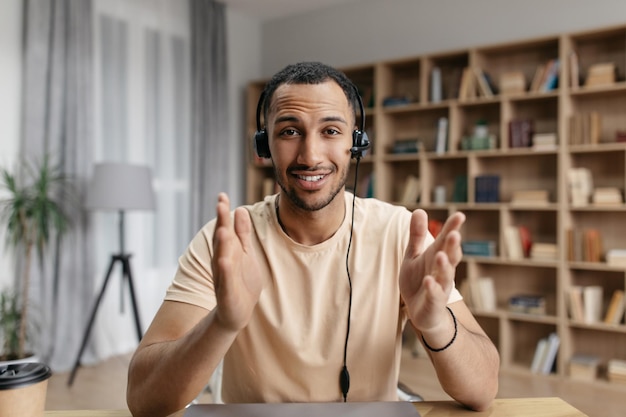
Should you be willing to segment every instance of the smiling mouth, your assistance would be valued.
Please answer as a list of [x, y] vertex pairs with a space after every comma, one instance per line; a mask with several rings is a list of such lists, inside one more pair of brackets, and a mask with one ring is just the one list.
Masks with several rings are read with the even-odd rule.
[[311, 182], [315, 182], [319, 181], [324, 178], [324, 175], [317, 175], [311, 176], [301, 175], [297, 175], [297, 178], [304, 181]]

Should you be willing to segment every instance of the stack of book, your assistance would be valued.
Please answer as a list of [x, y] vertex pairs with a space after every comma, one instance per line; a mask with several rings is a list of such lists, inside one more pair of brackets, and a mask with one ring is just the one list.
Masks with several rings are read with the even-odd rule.
[[572, 356], [569, 362], [569, 374], [572, 379], [587, 381], [594, 381], [597, 376], [598, 368], [600, 361], [599, 357], [592, 355], [577, 354]]
[[530, 252], [530, 258], [535, 260], [548, 261], [553, 261], [557, 259], [558, 255], [558, 250], [557, 245], [553, 243], [548, 243], [536, 242], [532, 244]]
[[526, 295], [523, 294], [519, 295], [515, 295], [509, 298], [508, 307], [510, 312], [527, 314], [546, 315], [546, 302], [545, 297], [538, 295]]
[[418, 153], [422, 145], [420, 139], [411, 138], [413, 139], [399, 139], [394, 142], [390, 150], [390, 152], [394, 154], [413, 153]]
[[604, 63], [597, 63], [593, 65], [589, 68], [587, 77], [585, 81], [585, 86], [589, 87], [594, 86], [609, 85], [615, 83], [616, 79], [616, 67], [615, 63], [611, 62], [606, 62]]
[[621, 190], [616, 187], [598, 187], [593, 190], [592, 199], [593, 205], [611, 206], [620, 205], [624, 202]]
[[610, 382], [622, 384], [626, 384], [626, 360], [612, 359], [608, 363], [607, 372], [607, 376]]
[[526, 92], [526, 79], [524, 73], [521, 71], [511, 71], [509, 72], [505, 72], [500, 75], [499, 82], [499, 87], [500, 93], [504, 95], [511, 94], [518, 94]]
[[553, 132], [549, 133], [535, 133], [532, 138], [532, 149], [538, 151], [552, 151], [557, 149], [557, 134]]
[[461, 246], [463, 254], [469, 256], [486, 256], [491, 257], [496, 256], [496, 242], [489, 240], [468, 240], [461, 243]]
[[626, 249], [611, 249], [607, 251], [605, 256], [607, 264], [611, 266], [620, 267], [626, 267]]
[[547, 205], [549, 202], [549, 194], [548, 190], [540, 189], [536, 189], [534, 190], [517, 190], [513, 191], [512, 199], [510, 204], [517, 205]]

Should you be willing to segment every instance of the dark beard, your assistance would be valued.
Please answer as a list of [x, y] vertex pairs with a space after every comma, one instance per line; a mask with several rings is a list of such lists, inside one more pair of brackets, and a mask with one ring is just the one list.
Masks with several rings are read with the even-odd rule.
[[295, 206], [305, 211], [309, 211], [311, 212], [320, 210], [328, 206], [344, 187], [345, 186], [348, 174], [348, 170], [344, 171], [340, 182], [337, 188], [333, 190], [327, 199], [315, 205], [309, 205], [304, 201], [292, 190], [288, 190], [274, 165], [274, 174], [277, 182], [281, 189], [281, 194], [288, 198]]

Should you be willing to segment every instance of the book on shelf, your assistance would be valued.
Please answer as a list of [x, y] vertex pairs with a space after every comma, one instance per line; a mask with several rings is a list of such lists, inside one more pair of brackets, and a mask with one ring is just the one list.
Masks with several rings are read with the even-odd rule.
[[481, 68], [477, 66], [474, 66], [473, 69], [476, 80], [478, 86], [478, 90], [481, 96], [490, 98], [496, 94], [493, 84], [490, 79], [487, 73]]
[[566, 229], [566, 241], [567, 259], [571, 262], [601, 262], [603, 255], [603, 245], [600, 230], [593, 228], [588, 228], [584, 229], [576, 228], [574, 229]]
[[558, 335], [553, 332], [548, 337], [542, 338], [537, 343], [531, 366], [531, 372], [542, 374], [549, 374], [554, 367], [557, 353], [560, 345], [560, 339]]
[[524, 73], [521, 71], [509, 71], [501, 74], [499, 80], [499, 88], [500, 94], [504, 95], [513, 94], [518, 94], [526, 92], [526, 79]]
[[604, 317], [604, 323], [609, 324], [615, 325], [620, 324], [624, 315], [625, 306], [624, 297], [624, 290], [614, 290], [608, 305], [606, 313]]
[[532, 137], [532, 149], [539, 151], [550, 151], [557, 150], [557, 134], [554, 132], [548, 132], [546, 133], [534, 133]]
[[437, 130], [435, 150], [436, 154], [444, 154], [447, 148], [448, 134], [448, 118], [444, 117], [439, 117], [437, 125]]
[[549, 204], [549, 191], [544, 189], [536, 189], [532, 190], [515, 190], [512, 195], [511, 204], [516, 205], [533, 205], [544, 206]]
[[508, 301], [508, 306], [509, 312], [538, 315], [546, 315], [546, 301], [544, 296], [531, 294], [518, 294], [510, 297]]
[[519, 260], [524, 258], [524, 253], [522, 245], [522, 241], [519, 227], [514, 225], [506, 225], [504, 231], [504, 241], [507, 255], [509, 259], [514, 260]]
[[583, 312], [584, 314], [583, 321], [587, 323], [599, 323], [603, 320], [602, 313], [603, 287], [598, 285], [589, 285], [583, 287], [582, 293], [583, 299]]
[[452, 202], [463, 202], [463, 203], [467, 202], [467, 175], [458, 175], [455, 177], [452, 198]]
[[545, 71], [541, 82], [540, 91], [544, 92], [548, 92], [558, 88], [560, 60], [556, 59], [550, 59], [546, 65]]
[[570, 85], [573, 88], [578, 88], [580, 85], [580, 71], [578, 55], [576, 51], [570, 51], [569, 55]]
[[482, 174], [484, 175], [477, 175], [475, 178], [475, 203], [494, 202], [500, 202], [499, 192], [500, 180], [500, 175]]
[[422, 141], [418, 138], [411, 138], [407, 139], [398, 139], [394, 141], [391, 147], [390, 152], [393, 154], [418, 153], [422, 147]]
[[577, 112], [569, 117], [569, 143], [572, 145], [589, 145], [598, 144], [601, 142], [602, 130], [602, 114], [596, 111], [592, 111], [590, 112]]
[[584, 321], [584, 316], [583, 295], [582, 297], [583, 290], [582, 286], [575, 285], [569, 288], [568, 293], [568, 307], [571, 319], [575, 321]]
[[604, 317], [602, 315], [603, 287], [598, 285], [574, 285], [568, 289], [568, 307], [571, 320], [583, 322], [590, 324], [603, 322]]
[[533, 145], [534, 124], [533, 120], [529, 119], [518, 119], [509, 121], [509, 147], [513, 148], [530, 147]]
[[533, 92], [537, 92], [540, 90], [542, 81], [544, 77], [546, 68], [546, 64], [542, 63], [538, 65], [536, 69], [529, 88], [529, 91]]
[[575, 380], [594, 381], [597, 377], [598, 370], [600, 363], [600, 359], [598, 356], [585, 354], [574, 354], [569, 361], [569, 377]]
[[479, 277], [469, 283], [470, 287], [469, 288], [472, 306], [477, 310], [482, 311], [491, 312], [495, 311], [497, 307], [494, 279], [490, 277]]
[[598, 187], [594, 188], [591, 199], [594, 205], [609, 206], [613, 206], [620, 205], [624, 202], [621, 190], [616, 187]]
[[606, 263], [610, 266], [618, 267], [622, 267], [626, 268], [626, 249], [613, 248], [606, 251], [605, 258]]
[[571, 205], [575, 207], [585, 206], [588, 205], [593, 191], [593, 179], [590, 169], [582, 167], [569, 168], [567, 175], [569, 196]]
[[608, 361], [607, 368], [607, 376], [608, 380], [612, 383], [626, 384], [626, 360], [616, 359], [615, 358]]
[[462, 72], [460, 85], [459, 90], [458, 99], [462, 100], [474, 98], [477, 96], [476, 92], [477, 88], [476, 81], [473, 71], [470, 67], [465, 67]]
[[416, 176], [411, 174], [406, 177], [404, 181], [403, 191], [400, 198], [400, 202], [404, 204], [413, 204], [417, 202], [419, 198], [421, 191], [421, 184], [420, 179]]
[[588, 228], [583, 231], [583, 261], [588, 262], [600, 262], [602, 259], [602, 255], [603, 251], [602, 246], [601, 235], [599, 230], [594, 228]]
[[464, 255], [473, 256], [482, 256], [491, 257], [496, 256], [496, 242], [491, 240], [467, 240], [461, 243], [462, 251]]
[[441, 68], [434, 66], [431, 71], [430, 90], [430, 97], [431, 103], [438, 103], [442, 101], [442, 79]]
[[603, 62], [594, 64], [589, 67], [587, 76], [585, 80], [585, 87], [595, 86], [599, 86], [608, 85], [615, 83], [616, 79], [616, 67], [615, 63], [611, 62]]
[[538, 242], [534, 242], [531, 248], [529, 257], [534, 260], [547, 261], [555, 261], [558, 257], [558, 248], [556, 244], [552, 243]]

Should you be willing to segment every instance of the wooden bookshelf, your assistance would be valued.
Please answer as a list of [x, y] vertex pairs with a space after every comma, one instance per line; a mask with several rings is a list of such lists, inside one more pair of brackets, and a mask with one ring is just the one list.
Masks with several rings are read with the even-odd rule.
[[[625, 25], [582, 32], [560, 34], [539, 38], [378, 62], [342, 69], [357, 85], [366, 99], [366, 127], [374, 147], [361, 162], [357, 194], [363, 195], [369, 188], [375, 198], [399, 204], [406, 180], [411, 176], [418, 177], [421, 189], [419, 202], [404, 205], [409, 209], [424, 208], [432, 218], [442, 221], [454, 211], [463, 211], [468, 218], [462, 230], [464, 241], [495, 241], [495, 256], [465, 256], [457, 271], [457, 287], [468, 287], [482, 277], [492, 277], [495, 289], [496, 311], [485, 311], [472, 307], [471, 299], [467, 299], [477, 318], [500, 351], [503, 370], [528, 373], [538, 341], [554, 332], [560, 337], [560, 345], [552, 377], [568, 378], [569, 360], [576, 355], [592, 355], [599, 359], [601, 370], [612, 359], [626, 360], [626, 328], [623, 317], [619, 324], [592, 323], [571, 319], [568, 294], [573, 286], [599, 286], [603, 288], [602, 315], [606, 314], [613, 292], [626, 289], [626, 267], [609, 266], [602, 257], [598, 263], [568, 258], [569, 230], [598, 229], [603, 253], [611, 249], [626, 249], [626, 204], [596, 205], [591, 202], [581, 205], [571, 205], [569, 174], [570, 168], [587, 168], [591, 173], [594, 187], [613, 187], [626, 192], [626, 126], [626, 29]], [[510, 259], [506, 251], [505, 230], [510, 226], [525, 226], [534, 242], [557, 245], [555, 259]], [[550, 148], [512, 147], [508, 137], [511, 121], [530, 120], [535, 134], [556, 133], [556, 146]], [[264, 179], [273, 176], [272, 166], [255, 158], [251, 147], [247, 179], [247, 200], [252, 203], [262, 198]], [[586, 127], [571, 122], [574, 115], [598, 112], [601, 120], [597, 143], [572, 143], [575, 134]], [[508, 308], [508, 298], [520, 294], [541, 295], [545, 300], [545, 315], [512, 313]], [[600, 63], [612, 63], [616, 69], [614, 83], [586, 86], [585, 81], [591, 67]], [[250, 83], [248, 91], [247, 143], [254, 133], [256, 104], [264, 81]], [[477, 176], [498, 175], [497, 202], [480, 202]], [[526, 91], [498, 94], [498, 84], [503, 74], [524, 74]], [[492, 94], [485, 97], [476, 79], [469, 89], [463, 86], [463, 72], [488, 74]], [[548, 202], [512, 202], [515, 191], [544, 190], [548, 195]], [[534, 91], [530, 87], [539, 70], [557, 62], [558, 82], [537, 81]], [[435, 153], [438, 121], [447, 117], [448, 131], [445, 153]], [[395, 153], [391, 151], [396, 140], [420, 140], [420, 150], [415, 153]], [[437, 67], [442, 85], [440, 99], [432, 103], [432, 69]], [[387, 98], [405, 98], [404, 104], [385, 105]], [[445, 203], [435, 202], [435, 189], [445, 193]], [[609, 384], [605, 374], [600, 372], [594, 384]], [[626, 385], [610, 385], [626, 391]]]

